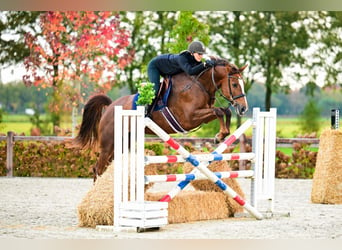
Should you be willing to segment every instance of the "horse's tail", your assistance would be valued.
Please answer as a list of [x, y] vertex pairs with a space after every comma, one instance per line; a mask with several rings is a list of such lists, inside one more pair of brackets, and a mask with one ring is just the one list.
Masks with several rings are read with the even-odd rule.
[[93, 148], [97, 149], [98, 141], [98, 127], [104, 108], [112, 103], [111, 99], [105, 95], [101, 94], [96, 95], [89, 99], [84, 108], [83, 116], [82, 121], [80, 128], [79, 133], [73, 141], [73, 145], [79, 147], [83, 149]]

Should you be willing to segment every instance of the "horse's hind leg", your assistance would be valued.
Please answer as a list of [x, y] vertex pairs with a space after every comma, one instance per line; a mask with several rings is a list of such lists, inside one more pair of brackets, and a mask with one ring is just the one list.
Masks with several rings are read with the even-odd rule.
[[113, 147], [109, 148], [111, 149], [105, 149], [101, 150], [98, 161], [97, 162], [93, 168], [94, 178], [94, 182], [96, 181], [97, 177], [97, 176], [101, 176], [104, 172], [113, 159], [114, 152], [113, 151]]
[[95, 163], [95, 166], [94, 164], [92, 168], [93, 172], [93, 182], [95, 183], [97, 179], [97, 175], [96, 170], [97, 166], [96, 168], [97, 163]]

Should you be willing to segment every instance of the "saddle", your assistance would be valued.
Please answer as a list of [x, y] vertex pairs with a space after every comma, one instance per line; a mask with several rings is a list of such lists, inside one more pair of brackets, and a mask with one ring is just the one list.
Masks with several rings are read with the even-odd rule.
[[[171, 76], [167, 77], [165, 77], [161, 83], [159, 90], [153, 102], [148, 108], [146, 115], [146, 116], [150, 116], [153, 112], [157, 111], [161, 112], [164, 118], [169, 124], [175, 132], [180, 133], [186, 133], [190, 132], [182, 128], [182, 127], [175, 118], [167, 106], [169, 94], [170, 94], [172, 86], [172, 83]], [[134, 97], [132, 108], [132, 109], [136, 109], [136, 101], [137, 101], [139, 97], [139, 93], [137, 93]]]
[[152, 103], [152, 107], [151, 112], [160, 110], [168, 105], [167, 104], [168, 97], [171, 91], [172, 86], [172, 82], [171, 77], [166, 77], [168, 78], [163, 78], [163, 81], [162, 81], [158, 92], [155, 99], [154, 103]]

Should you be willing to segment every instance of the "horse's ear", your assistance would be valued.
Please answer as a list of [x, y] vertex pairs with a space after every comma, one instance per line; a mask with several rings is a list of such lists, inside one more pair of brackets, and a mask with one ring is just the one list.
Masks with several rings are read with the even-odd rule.
[[240, 74], [242, 72], [243, 72], [248, 65], [247, 63], [246, 65], [245, 65], [240, 68], [239, 69]]

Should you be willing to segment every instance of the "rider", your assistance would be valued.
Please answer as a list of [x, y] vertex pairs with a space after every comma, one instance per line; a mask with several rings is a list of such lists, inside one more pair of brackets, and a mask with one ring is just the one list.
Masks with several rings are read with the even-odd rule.
[[148, 114], [149, 114], [153, 105], [159, 90], [160, 86], [160, 77], [170, 76], [175, 75], [179, 73], [184, 72], [190, 75], [197, 75], [205, 69], [214, 65], [214, 62], [210, 60], [202, 61], [203, 54], [205, 53], [205, 48], [202, 42], [198, 41], [193, 41], [188, 45], [188, 49], [177, 54], [165, 54], [155, 57], [149, 62], [147, 71], [148, 75], [149, 81], [154, 84], [155, 95], [154, 100], [148, 109]]

